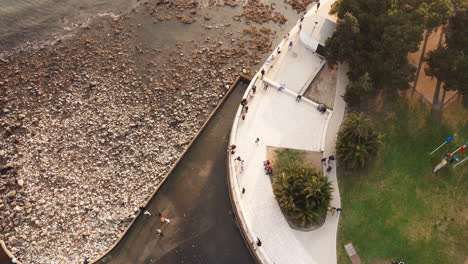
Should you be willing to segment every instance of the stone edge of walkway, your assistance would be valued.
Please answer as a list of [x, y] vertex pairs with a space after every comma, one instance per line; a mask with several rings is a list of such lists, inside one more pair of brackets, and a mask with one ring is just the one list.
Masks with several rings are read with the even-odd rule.
[[[5, 252], [7, 256], [11, 259], [15, 258], [13, 254], [9, 251], [5, 244], [3, 240], [0, 240], [0, 247], [3, 251], [4, 252]], [[19, 262], [15, 262], [18, 264], [22, 264], [22, 263], [18, 261]]]

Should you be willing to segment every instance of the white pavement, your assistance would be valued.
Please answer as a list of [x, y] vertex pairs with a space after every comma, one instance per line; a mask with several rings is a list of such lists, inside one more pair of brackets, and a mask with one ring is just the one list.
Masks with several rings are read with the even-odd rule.
[[[290, 51], [282, 46], [287, 45], [287, 39], [280, 43], [282, 54], [273, 53], [277, 58], [263, 67], [268, 70], [263, 81], [258, 72], [243, 97], [248, 100], [248, 112], [246, 113], [239, 107], [232, 129], [230, 143], [236, 145], [236, 153], [229, 158], [229, 177], [232, 199], [247, 240], [262, 263], [290, 264], [309, 263], [337, 263], [336, 250], [336, 238], [338, 222], [338, 215], [328, 215], [323, 226], [316, 230], [307, 232], [299, 231], [290, 228], [274, 196], [269, 176], [264, 174], [263, 163], [266, 158], [267, 146], [282, 147], [314, 151], [324, 151], [324, 157], [333, 154], [338, 130], [344, 115], [345, 105], [342, 98], [347, 82], [347, 66], [339, 65], [334, 110], [322, 114], [316, 110], [316, 104], [304, 98], [296, 103], [296, 96], [302, 89], [302, 85], [317, 74], [314, 69], [321, 66], [321, 58], [309, 50], [301, 47], [298, 40]], [[334, 163], [333, 169], [328, 176], [334, 189], [332, 206], [341, 207]], [[271, 85], [264, 91], [264, 82], [285, 84], [286, 90], [279, 91]], [[245, 161], [243, 166], [234, 160], [238, 155]], [[262, 243], [260, 247], [254, 245], [258, 238]], [[256, 84], [256, 93], [252, 94], [252, 86]], [[259, 144], [254, 143], [256, 138], [260, 139]], [[297, 26], [290, 32], [297, 32]], [[241, 118], [245, 114], [245, 121]]]

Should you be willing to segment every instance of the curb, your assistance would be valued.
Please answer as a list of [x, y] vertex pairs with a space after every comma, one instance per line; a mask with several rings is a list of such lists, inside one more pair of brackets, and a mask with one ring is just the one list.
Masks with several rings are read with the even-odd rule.
[[[0, 250], [1, 248], [2, 252], [0, 252], [5, 254], [0, 254], [0, 256], [5, 255], [9, 258], [10, 258], [10, 260], [14, 258], [14, 256], [7, 248], [3, 240], [0, 240]], [[22, 264], [22, 263], [18, 261], [19, 262], [15, 262], [18, 264]]]

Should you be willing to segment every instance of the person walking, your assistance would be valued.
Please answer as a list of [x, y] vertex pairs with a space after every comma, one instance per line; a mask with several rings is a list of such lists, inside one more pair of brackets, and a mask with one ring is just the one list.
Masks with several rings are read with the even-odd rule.
[[320, 6], [320, 1], [317, 2], [317, 7], [316, 12], [317, 12]]
[[263, 68], [261, 71], [261, 79], [262, 81], [265, 73], [265, 71]]
[[303, 15], [300, 19], [301, 24], [302, 23], [304, 19], [304, 17]]
[[252, 90], [252, 94], [255, 94], [256, 92], [256, 85], [253, 85]]
[[293, 46], [293, 40], [289, 40], [289, 45], [288, 46], [290, 50]]
[[335, 156], [334, 155], [330, 155], [328, 159], [328, 164], [332, 163], [331, 162], [331, 161], [335, 161]]
[[242, 120], [245, 120], [246, 115], [244, 113], [242, 116]]
[[342, 211], [342, 209], [341, 208], [337, 208], [336, 210], [337, 212], [337, 214], [339, 217]]
[[279, 45], [277, 48], [277, 54], [280, 54], [281, 52]]
[[327, 160], [327, 158], [322, 158], [321, 160], [322, 164], [325, 164]]
[[255, 143], [258, 147], [259, 142], [259, 138], [257, 137], [255, 141]]
[[329, 165], [326, 171], [328, 172], [326, 173], [330, 173], [332, 169], [331, 165], [330, 167]]
[[245, 113], [247, 113], [249, 108], [247, 107], [249, 106], [245, 106], [244, 111], [245, 109]]
[[269, 85], [267, 85], [269, 84], [265, 82], [264, 85], [264, 90], [266, 91]]
[[300, 102], [300, 101], [302, 97], [301, 95], [297, 95], [296, 100], [296, 102]]
[[241, 100], [241, 104], [244, 108], [247, 104], [247, 98], [246, 100], [245, 98]]

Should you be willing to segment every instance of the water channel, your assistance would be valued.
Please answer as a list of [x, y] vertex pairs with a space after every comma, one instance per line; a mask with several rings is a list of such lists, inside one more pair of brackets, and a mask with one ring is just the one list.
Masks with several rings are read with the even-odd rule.
[[[140, 215], [123, 239], [107, 256], [102, 259], [97, 263], [121, 264], [134, 263], [142, 264], [153, 263], [205, 263], [241, 264], [255, 263], [241, 235], [237, 225], [230, 201], [227, 184], [226, 151], [230, 129], [242, 96], [248, 84], [240, 81], [225, 102], [214, 115], [204, 130], [175, 168], [169, 177], [149, 203], [147, 209], [153, 214], [150, 216]], [[157, 215], [158, 211], [171, 220], [170, 224], [162, 224]], [[158, 228], [162, 230], [164, 236], [160, 237], [155, 233]]]

